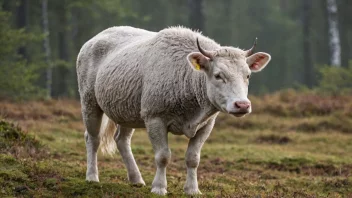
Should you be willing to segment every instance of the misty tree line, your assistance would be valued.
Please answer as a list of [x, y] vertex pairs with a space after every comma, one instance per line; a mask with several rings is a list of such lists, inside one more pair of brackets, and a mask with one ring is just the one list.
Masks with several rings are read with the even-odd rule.
[[101, 31], [112, 26], [128, 25], [154, 31], [158, 31], [166, 27], [180, 25], [200, 30], [206, 35], [223, 45], [239, 47], [243, 49], [251, 47], [254, 38], [258, 37], [257, 51], [264, 51], [272, 55], [272, 63], [261, 73], [253, 76], [251, 80], [250, 93], [264, 93], [290, 87], [306, 86], [310, 88], [317, 85], [321, 75], [328, 76], [329, 69], [321, 69], [326, 65], [347, 68], [352, 55], [350, 47], [352, 43], [352, 11], [352, 1], [346, 0], [302, 0], [298, 1], [284, 0], [214, 0], [98, 0], [0, 0], [0, 43], [2, 47], [0, 51], [0, 97], [35, 95], [54, 97], [77, 97], [77, 91], [75, 67], [75, 60], [82, 45], [89, 39]]

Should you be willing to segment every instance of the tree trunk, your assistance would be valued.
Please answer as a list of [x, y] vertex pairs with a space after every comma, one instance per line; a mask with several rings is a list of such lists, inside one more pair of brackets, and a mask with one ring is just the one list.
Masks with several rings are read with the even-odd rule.
[[[281, 74], [281, 78], [280, 81], [282, 82], [282, 86], [284, 87], [290, 84], [292, 81], [290, 78], [291, 74], [290, 69], [287, 65], [288, 65], [288, 58], [286, 58], [291, 56], [288, 53], [289, 46], [285, 43], [287, 42], [283, 42], [280, 48], [281, 56], [280, 54], [281, 65], [282, 65], [280, 73]], [[288, 8], [288, 4], [287, 0], [280, 0], [280, 7], [281, 13], [287, 13], [289, 12]], [[284, 34], [282, 38], [286, 40], [287, 36], [287, 34]], [[285, 32], [284, 30], [283, 32]]]
[[341, 66], [341, 53], [340, 38], [338, 26], [338, 13], [336, 0], [327, 0], [327, 7], [328, 27], [329, 38], [330, 58], [330, 64], [334, 66]]
[[339, 25], [341, 41], [341, 47], [342, 51], [341, 56], [341, 65], [344, 67], [348, 67], [349, 65], [349, 58], [350, 60], [349, 53], [350, 55], [349, 31], [348, 29], [350, 21], [350, 18], [352, 15], [350, 15], [350, 9], [349, 4], [350, 0], [341, 0], [338, 8], [339, 10]]
[[189, 14], [189, 24], [192, 29], [194, 29], [199, 30], [204, 32], [205, 28], [204, 21], [203, 4], [203, 0], [188, 0]]
[[311, 49], [311, 41], [310, 43], [311, 38], [311, 34], [310, 30], [311, 24], [311, 19], [312, 1], [310, 0], [302, 0], [303, 8], [303, 15], [302, 19], [303, 29], [303, 51], [304, 67], [305, 71], [304, 75], [305, 83], [309, 88], [311, 88], [313, 84], [313, 67]]
[[[73, 54], [78, 54], [79, 51], [81, 46], [80, 42], [79, 31], [80, 29], [78, 25], [79, 21], [79, 17], [80, 9], [78, 8], [71, 8], [70, 12], [71, 16], [69, 23], [70, 23], [71, 30], [69, 39], [73, 41], [71, 46], [72, 48]], [[75, 76], [74, 77], [70, 79], [73, 79], [70, 84], [71, 87], [78, 87], [77, 81], [76, 78], [76, 66], [73, 66], [71, 70], [71, 76]], [[78, 89], [73, 89], [73, 94], [72, 92], [70, 96], [74, 96], [77, 99], [79, 99], [79, 94]]]
[[280, 0], [280, 6], [281, 10], [287, 11], [288, 5], [288, 1], [286, 0]]
[[60, 28], [55, 31], [56, 35], [52, 34], [53, 37], [57, 38], [58, 43], [57, 46], [58, 58], [66, 65], [57, 65], [53, 68], [52, 91], [52, 97], [56, 98], [57, 97], [68, 97], [70, 75], [69, 70], [66, 64], [69, 64], [70, 57], [69, 48], [68, 37], [67, 39], [68, 33], [68, 19], [67, 15], [68, 15], [67, 7], [68, 1], [61, 0], [60, 4], [55, 7], [55, 14], [58, 19], [57, 23]]
[[[28, 21], [28, 0], [20, 0], [20, 3], [18, 7], [17, 8], [17, 26], [18, 28], [22, 28], [26, 30], [27, 29]], [[18, 50], [18, 52], [23, 58], [28, 59], [28, 56], [26, 48], [23, 46], [21, 46]]]
[[233, 40], [233, 30], [232, 26], [233, 26], [231, 18], [232, 18], [232, 1], [230, 0], [225, 0], [223, 1], [224, 7], [224, 16], [226, 19], [226, 27], [225, 32], [222, 33], [226, 34], [223, 36], [225, 37], [224, 40], [226, 40], [225, 43], [232, 44]]
[[43, 42], [43, 47], [44, 49], [47, 66], [46, 73], [46, 83], [47, 97], [50, 98], [51, 98], [52, 90], [52, 63], [50, 58], [51, 54], [49, 38], [49, 30], [48, 11], [48, 4], [47, 0], [42, 0], [42, 22], [44, 37], [45, 35]]
[[3, 0], [2, 4], [2, 8], [4, 11], [11, 12], [12, 11], [11, 8], [12, 8], [11, 5], [11, 0]]

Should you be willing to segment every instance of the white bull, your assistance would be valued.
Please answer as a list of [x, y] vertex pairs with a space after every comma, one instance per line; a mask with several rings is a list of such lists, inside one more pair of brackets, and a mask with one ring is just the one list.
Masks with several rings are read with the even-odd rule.
[[117, 147], [127, 168], [129, 182], [136, 184], [145, 184], [137, 166], [130, 147], [131, 138], [135, 128], [146, 128], [155, 153], [156, 173], [152, 186], [152, 192], [164, 196], [167, 192], [166, 167], [171, 157], [171, 152], [168, 146], [167, 132], [179, 135], [185, 135], [190, 139], [186, 155], [187, 177], [184, 189], [186, 194], [199, 194], [197, 178], [197, 168], [199, 164], [201, 147], [211, 132], [217, 115], [221, 111], [239, 117], [251, 112], [251, 104], [247, 97], [249, 80], [251, 73], [262, 70], [271, 59], [269, 54], [261, 52], [253, 54], [254, 45], [250, 50], [245, 51], [237, 48], [221, 46], [214, 41], [198, 33], [186, 28], [179, 27], [167, 28], [157, 33], [130, 27], [112, 27], [100, 33], [84, 44], [78, 56], [77, 63], [78, 82], [84, 122], [86, 129], [85, 136], [87, 152], [87, 168], [86, 179], [90, 181], [98, 181], [97, 152], [100, 143], [103, 150], [110, 153]]

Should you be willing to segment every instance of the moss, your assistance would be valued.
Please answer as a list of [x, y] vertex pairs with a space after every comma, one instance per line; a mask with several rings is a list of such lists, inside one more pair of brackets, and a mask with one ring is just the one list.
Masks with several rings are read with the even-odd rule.
[[15, 158], [13, 156], [4, 154], [0, 154], [0, 186], [2, 187], [0, 193], [1, 196], [15, 196], [17, 192], [18, 193], [24, 191], [23, 184], [29, 182], [29, 178], [27, 174], [23, 171], [23, 168], [22, 163]]
[[4, 154], [0, 154], [0, 161], [1, 167], [3, 167], [12, 166], [18, 164], [17, 160], [13, 157], [14, 156]]
[[60, 188], [61, 191], [65, 197], [83, 197], [87, 196], [92, 197], [106, 197], [104, 196], [110, 197], [123, 196], [127, 197], [131, 196], [138, 197], [142, 197], [149, 193], [149, 188], [145, 187], [133, 187], [126, 183], [113, 183], [99, 182], [101, 183], [93, 182], [88, 182], [82, 179], [74, 178], [68, 178], [63, 182], [61, 183]]
[[43, 184], [46, 188], [52, 190], [56, 190], [58, 189], [57, 186], [59, 183], [60, 182], [59, 179], [55, 178], [49, 178], [45, 179], [45, 180]]
[[18, 170], [10, 169], [5, 170], [1, 169], [0, 170], [0, 177], [5, 181], [17, 181], [22, 182], [27, 181], [28, 177], [26, 174]]

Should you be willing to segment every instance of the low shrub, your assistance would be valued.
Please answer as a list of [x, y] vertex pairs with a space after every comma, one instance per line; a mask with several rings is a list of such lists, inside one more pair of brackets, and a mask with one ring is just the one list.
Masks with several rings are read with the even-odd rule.
[[0, 119], [0, 153], [6, 154], [9, 153], [16, 157], [24, 157], [41, 158], [48, 155], [46, 150], [42, 144], [32, 136], [25, 133], [18, 127], [10, 123]]

